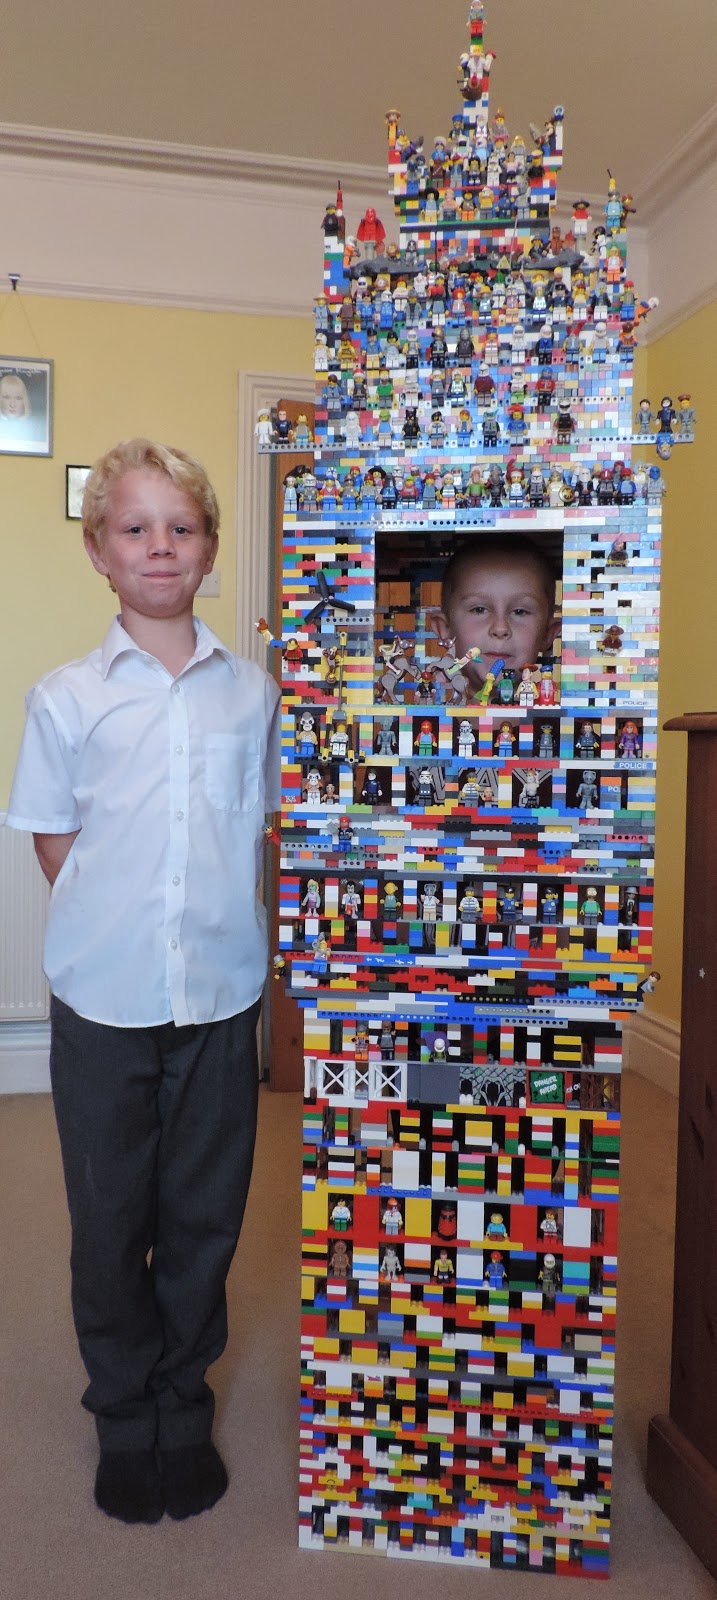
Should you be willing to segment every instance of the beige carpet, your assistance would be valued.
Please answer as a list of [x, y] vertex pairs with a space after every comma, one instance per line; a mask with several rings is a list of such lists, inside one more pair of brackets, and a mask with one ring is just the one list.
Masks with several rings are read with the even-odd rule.
[[[475, 1593], [482, 1600], [530, 1600], [595, 1592], [595, 1582], [535, 1575], [482, 1572], [347, 1553], [298, 1552], [296, 1539], [298, 1391], [298, 1210], [300, 1162], [300, 1104], [297, 1097], [273, 1096], [262, 1094], [258, 1159], [245, 1230], [230, 1281], [230, 1344], [213, 1377], [219, 1400], [217, 1436], [231, 1473], [230, 1492], [212, 1512], [189, 1523], [132, 1529], [107, 1519], [94, 1508], [92, 1494], [96, 1449], [93, 1424], [78, 1403], [85, 1379], [75, 1345], [69, 1307], [68, 1231], [58, 1149], [49, 1099], [43, 1096], [0, 1099], [0, 1595], [3, 1600], [259, 1600], [362, 1599], [370, 1588], [372, 1600], [449, 1600]], [[625, 1080], [615, 1513], [610, 1596], [617, 1600], [688, 1600], [717, 1595], [717, 1587], [649, 1498], [643, 1484], [646, 1428], [650, 1414], [667, 1406], [676, 1103], [634, 1075]]]

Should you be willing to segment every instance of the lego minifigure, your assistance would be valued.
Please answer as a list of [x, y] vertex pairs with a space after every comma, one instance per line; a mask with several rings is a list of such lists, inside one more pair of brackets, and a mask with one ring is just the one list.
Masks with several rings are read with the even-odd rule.
[[337, 833], [337, 849], [343, 853], [347, 853], [351, 850], [353, 839], [353, 832], [348, 815], [344, 815], [339, 818]]
[[521, 678], [517, 694], [517, 701], [520, 706], [530, 710], [535, 704], [538, 692], [532, 677], [533, 668], [526, 664], [521, 668]]
[[533, 809], [539, 806], [539, 795], [540, 773], [535, 769], [527, 769], [524, 776], [523, 785], [518, 798], [518, 807]]
[[347, 880], [345, 884], [345, 890], [341, 899], [341, 905], [344, 917], [350, 920], [356, 920], [360, 917], [361, 903], [360, 896], [352, 880]]
[[442, 1238], [455, 1239], [457, 1230], [457, 1212], [455, 1204], [448, 1202], [443, 1202], [440, 1206], [435, 1231]]
[[381, 1218], [383, 1229], [387, 1236], [397, 1236], [403, 1230], [403, 1218], [396, 1197], [389, 1197]]
[[545, 1215], [543, 1220], [540, 1225], [540, 1231], [542, 1232], [544, 1239], [556, 1239], [560, 1236], [556, 1211], [551, 1208], [546, 1208]]
[[413, 774], [413, 779], [415, 787], [415, 799], [419, 805], [432, 805], [436, 803], [436, 796], [434, 778], [432, 769], [428, 767], [421, 767], [418, 772]]
[[585, 927], [595, 928], [600, 920], [601, 914], [601, 909], [597, 895], [597, 888], [591, 887], [587, 889], [586, 896], [579, 909], [579, 918]]
[[603, 653], [614, 654], [618, 653], [622, 648], [622, 641], [623, 629], [616, 625], [611, 625], [607, 628], [603, 637], [597, 644], [597, 649]]
[[318, 739], [315, 728], [315, 719], [312, 713], [304, 710], [299, 719], [296, 743], [298, 757], [305, 759], [309, 759], [315, 755], [318, 745]]
[[540, 667], [541, 679], [538, 691], [538, 704], [542, 706], [551, 706], [555, 704], [555, 688], [553, 678], [553, 669], [551, 664], [545, 663]]
[[502, 1289], [507, 1282], [507, 1275], [504, 1268], [502, 1252], [496, 1250], [492, 1250], [484, 1274], [484, 1280], [490, 1289]]
[[314, 878], [310, 878], [307, 882], [306, 892], [301, 903], [301, 908], [306, 910], [306, 915], [310, 917], [315, 915], [320, 911], [321, 899], [319, 882]]
[[272, 438], [272, 442], [282, 444], [291, 443], [293, 439], [293, 429], [285, 408], [279, 408], [273, 423]]
[[542, 920], [545, 925], [555, 925], [557, 921], [559, 901], [558, 892], [552, 888], [547, 888], [541, 898]]
[[368, 207], [360, 222], [356, 234], [356, 238], [365, 260], [372, 260], [381, 253], [385, 238], [385, 230], [373, 207]]
[[397, 747], [393, 721], [379, 721], [376, 729], [375, 740], [376, 754], [395, 755]]
[[635, 416], [634, 431], [636, 435], [643, 437], [651, 435], [653, 431], [654, 415], [652, 411], [649, 399], [645, 397], [640, 400]]
[[632, 926], [637, 922], [639, 906], [639, 896], [637, 886], [627, 886], [624, 891], [622, 900], [621, 919], [626, 926]]
[[672, 425], [677, 417], [677, 413], [674, 408], [672, 400], [670, 396], [663, 396], [660, 405], [658, 409], [656, 418], [658, 425], [658, 433], [668, 435], [672, 434]]
[[538, 756], [542, 758], [552, 758], [554, 755], [554, 738], [552, 724], [540, 724]]
[[486, 1237], [492, 1241], [502, 1241], [508, 1238], [508, 1234], [504, 1220], [501, 1214], [497, 1212], [492, 1212], [485, 1233]]
[[414, 740], [414, 746], [419, 756], [428, 756], [432, 755], [437, 747], [437, 742], [430, 719], [421, 722], [419, 733]]
[[507, 923], [514, 923], [520, 918], [521, 906], [515, 887], [511, 885], [507, 885], [498, 891], [498, 900], [501, 911], [501, 920]]
[[592, 757], [599, 756], [600, 748], [600, 742], [599, 737], [592, 722], [583, 721], [580, 726], [576, 742], [576, 755], [583, 757]]
[[436, 892], [437, 885], [431, 881], [423, 884], [423, 889], [419, 897], [421, 906], [421, 919], [427, 923], [435, 923], [439, 915], [440, 907]]
[[555, 1255], [548, 1251], [543, 1257], [543, 1266], [538, 1276], [538, 1282], [542, 1285], [542, 1289], [545, 1300], [549, 1303], [554, 1303], [561, 1281], [559, 1268]]
[[343, 1197], [339, 1197], [332, 1209], [330, 1215], [330, 1221], [333, 1229], [337, 1232], [346, 1232], [350, 1226], [352, 1221], [352, 1214], [349, 1206]]
[[381, 902], [383, 909], [384, 918], [387, 920], [395, 920], [400, 913], [401, 907], [401, 903], [398, 897], [398, 885], [392, 881], [388, 881], [385, 885], [384, 894]]
[[582, 780], [577, 790], [576, 798], [578, 808], [586, 810], [596, 807], [597, 801], [596, 771], [592, 769], [584, 769], [582, 775]]
[[623, 759], [634, 759], [639, 757], [641, 746], [640, 732], [636, 723], [632, 720], [628, 720], [624, 724], [617, 744], [618, 752]]
[[465, 892], [458, 903], [458, 911], [461, 925], [475, 926], [480, 919], [481, 911], [481, 903], [475, 891], [475, 886], [471, 883], [466, 886]]
[[361, 800], [370, 805], [378, 803], [381, 799], [381, 786], [375, 769], [368, 769], [363, 787], [361, 791]]
[[401, 1264], [400, 1259], [395, 1249], [391, 1246], [387, 1246], [379, 1268], [380, 1275], [384, 1278], [389, 1280], [393, 1280], [401, 1275]]
[[607, 558], [606, 566], [617, 566], [624, 567], [628, 561], [628, 553], [626, 548], [625, 537], [624, 533], [618, 532], [610, 547]]
[[269, 447], [273, 441], [273, 433], [269, 409], [263, 409], [259, 411], [258, 418], [255, 428], [255, 435], [260, 449]]
[[346, 1242], [340, 1239], [334, 1242], [329, 1255], [328, 1271], [330, 1276], [342, 1279], [348, 1278], [350, 1271], [350, 1258]]
[[680, 438], [690, 441], [694, 436], [696, 417], [694, 408], [691, 404], [691, 394], [683, 393], [678, 396], [677, 428]]
[[502, 722], [494, 739], [496, 754], [503, 757], [509, 757], [512, 755], [516, 737], [513, 731], [511, 724], [507, 722]]
[[445, 1248], [441, 1248], [433, 1268], [433, 1276], [436, 1281], [440, 1283], [446, 1283], [455, 1280], [455, 1270], [451, 1261]]
[[317, 807], [321, 805], [323, 792], [323, 779], [318, 769], [310, 769], [306, 776], [302, 791], [305, 802], [309, 807]]

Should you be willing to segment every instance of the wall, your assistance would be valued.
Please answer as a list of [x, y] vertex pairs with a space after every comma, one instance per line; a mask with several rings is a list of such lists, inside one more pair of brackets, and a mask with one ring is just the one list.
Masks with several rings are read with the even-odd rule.
[[273, 318], [33, 296], [21, 301], [8, 297], [2, 304], [0, 347], [3, 353], [55, 359], [54, 456], [50, 460], [0, 456], [0, 525], [3, 557], [0, 617], [0, 809], [6, 804], [23, 718], [24, 693], [44, 671], [93, 647], [101, 638], [114, 612], [114, 598], [90, 565], [82, 547], [80, 523], [65, 521], [65, 464], [90, 464], [107, 446], [132, 433], [145, 433], [190, 449], [204, 462], [215, 485], [223, 515], [220, 549], [221, 596], [198, 602], [199, 613], [228, 643], [235, 644], [238, 375], [239, 369], [307, 373], [312, 369], [313, 329], [311, 317]]
[[[660, 687], [660, 723], [681, 712], [715, 710], [717, 687], [713, 649], [715, 637], [715, 597], [717, 593], [717, 545], [711, 496], [713, 489], [711, 462], [717, 430], [717, 398], [713, 364], [717, 341], [717, 299], [648, 347], [646, 391], [655, 406], [664, 394], [691, 392], [699, 418], [694, 445], [676, 449], [663, 471], [668, 490], [664, 500], [662, 609]], [[661, 983], [649, 1008], [676, 1023], [680, 1016], [682, 902], [684, 874], [685, 793], [687, 735], [662, 732], [658, 744], [655, 936], [655, 964], [661, 973]]]

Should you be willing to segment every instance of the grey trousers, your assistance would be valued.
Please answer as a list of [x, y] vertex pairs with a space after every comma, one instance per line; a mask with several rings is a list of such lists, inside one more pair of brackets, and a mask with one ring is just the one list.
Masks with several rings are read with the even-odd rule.
[[256, 1127], [258, 1081], [256, 1031], [260, 1001], [233, 1018], [205, 1025], [118, 1028], [88, 1021], [52, 997], [51, 1081], [72, 1227], [72, 1306], [80, 1350], [90, 1380], [82, 1402], [94, 1416], [102, 1449], [120, 1451], [198, 1443], [210, 1437], [215, 1399], [205, 1380], [206, 1369], [223, 1351], [227, 1335], [225, 1282], [239, 1236], [251, 1175]]

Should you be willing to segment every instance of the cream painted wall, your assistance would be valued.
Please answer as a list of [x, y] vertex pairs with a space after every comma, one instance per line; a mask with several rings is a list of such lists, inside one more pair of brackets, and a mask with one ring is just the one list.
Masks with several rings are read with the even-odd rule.
[[[90, 565], [82, 547], [80, 523], [65, 521], [65, 463], [88, 464], [119, 438], [140, 432], [188, 448], [203, 461], [216, 488], [222, 512], [220, 543], [221, 597], [197, 602], [201, 616], [230, 644], [235, 643], [236, 581], [237, 419], [239, 370], [309, 373], [312, 369], [313, 328], [311, 318], [271, 318], [33, 296], [22, 303], [6, 300], [0, 322], [0, 349], [3, 354], [42, 355], [55, 361], [54, 456], [48, 460], [0, 456], [0, 546], [2, 557], [0, 596], [0, 808], [6, 804], [22, 724], [25, 691], [49, 668], [88, 651], [100, 640], [114, 612], [113, 597]], [[24, 303], [40, 350], [34, 346], [23, 311]]]
[[[712, 498], [715, 486], [711, 465], [717, 431], [717, 392], [714, 379], [714, 354], [717, 349], [717, 300], [688, 319], [647, 349], [647, 389], [654, 406], [664, 394], [692, 393], [698, 419], [695, 444], [676, 449], [663, 471], [668, 490], [664, 500], [660, 700], [660, 723], [685, 711], [708, 711], [717, 708], [717, 671], [715, 662], [717, 579], [717, 534]], [[660, 732], [658, 750], [655, 936], [655, 962], [662, 980], [651, 1004], [654, 1012], [678, 1022], [680, 1011], [687, 735]]]

